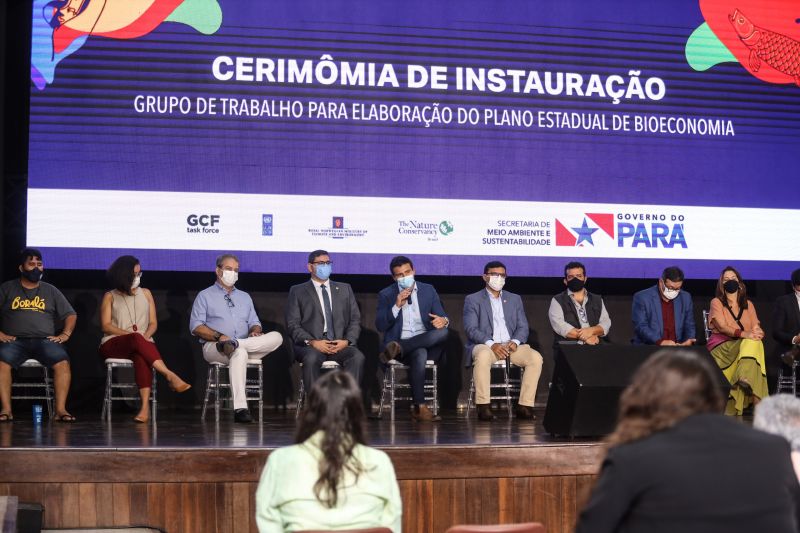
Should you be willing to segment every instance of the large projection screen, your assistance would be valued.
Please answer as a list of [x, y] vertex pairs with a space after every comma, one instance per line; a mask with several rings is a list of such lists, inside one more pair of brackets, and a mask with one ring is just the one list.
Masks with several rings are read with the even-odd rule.
[[800, 260], [800, 58], [800, 31], [794, 2], [783, 0], [652, 1], [636, 0], [515, 0], [405, 1], [368, 0], [35, 0], [33, 10], [27, 243], [43, 248], [50, 268], [101, 269], [121, 253], [135, 253], [150, 270], [208, 270], [217, 252], [240, 253], [245, 271], [302, 272], [308, 251], [327, 248], [339, 273], [385, 273], [390, 255], [408, 254], [425, 274], [472, 275], [489, 259], [503, 259], [515, 275], [556, 276], [567, 259], [582, 259], [596, 276], [643, 278], [677, 263], [692, 277], [714, 277], [727, 262], [738, 265], [749, 279], [784, 279]]

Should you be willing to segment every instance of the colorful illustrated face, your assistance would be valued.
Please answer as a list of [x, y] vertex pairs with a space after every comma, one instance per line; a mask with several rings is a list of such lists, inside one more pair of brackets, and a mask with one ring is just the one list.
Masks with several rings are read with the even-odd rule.
[[90, 35], [124, 40], [137, 38], [148, 34], [164, 22], [173, 22], [185, 24], [206, 35], [214, 34], [222, 24], [222, 12], [217, 0], [33, 0], [31, 71], [31, 80], [40, 91], [54, 82], [57, 64], [79, 50]]
[[68, 0], [61, 8], [57, 9], [57, 21], [62, 25], [75, 18], [81, 11], [85, 4], [89, 0]]

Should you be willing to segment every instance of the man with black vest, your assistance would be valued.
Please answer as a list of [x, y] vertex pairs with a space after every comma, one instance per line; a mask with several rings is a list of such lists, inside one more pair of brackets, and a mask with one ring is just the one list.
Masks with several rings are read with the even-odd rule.
[[579, 262], [570, 262], [565, 267], [565, 277], [563, 281], [567, 288], [565, 291], [553, 297], [548, 314], [550, 322], [555, 334], [554, 346], [564, 341], [571, 341], [580, 344], [596, 345], [609, 333], [611, 322], [601, 296], [587, 291], [585, 287], [587, 280], [585, 266]]

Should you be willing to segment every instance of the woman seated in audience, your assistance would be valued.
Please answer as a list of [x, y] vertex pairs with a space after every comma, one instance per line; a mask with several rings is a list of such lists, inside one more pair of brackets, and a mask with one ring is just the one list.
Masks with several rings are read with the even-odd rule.
[[101, 339], [100, 354], [105, 359], [112, 358], [129, 359], [133, 361], [136, 382], [140, 392], [141, 408], [134, 420], [145, 424], [149, 419], [149, 398], [152, 385], [152, 368], [165, 377], [170, 387], [177, 392], [184, 392], [191, 387], [167, 367], [163, 361], [153, 339], [157, 326], [157, 318], [155, 305], [151, 292], [139, 285], [142, 274], [139, 260], [131, 255], [118, 257], [109, 268], [107, 273], [109, 282], [114, 289], [104, 294], [100, 311], [101, 328], [105, 336]]
[[707, 346], [715, 360], [732, 386], [731, 392], [724, 413], [731, 415], [742, 415], [744, 409], [768, 395], [763, 341], [764, 332], [761, 328], [753, 303], [747, 299], [746, 287], [739, 273], [732, 267], [728, 266], [723, 270], [717, 283], [716, 296], [711, 302], [708, 320], [712, 334], [708, 341]]
[[398, 486], [391, 461], [385, 453], [365, 445], [365, 416], [360, 389], [350, 374], [342, 371], [332, 371], [320, 378], [310, 390], [305, 408], [299, 421], [294, 445], [271, 452], [262, 474], [256, 494], [256, 521], [260, 533], [308, 530], [327, 530], [387, 527], [396, 533], [401, 532], [401, 503]]
[[607, 441], [607, 450], [596, 485], [588, 503], [581, 513], [576, 533], [637, 532], [664, 533], [796, 532], [800, 510], [800, 486], [792, 468], [789, 444], [782, 438], [759, 431], [721, 414], [725, 402], [713, 363], [701, 354], [678, 349], [666, 349], [653, 354], [636, 372], [620, 399], [618, 425]]

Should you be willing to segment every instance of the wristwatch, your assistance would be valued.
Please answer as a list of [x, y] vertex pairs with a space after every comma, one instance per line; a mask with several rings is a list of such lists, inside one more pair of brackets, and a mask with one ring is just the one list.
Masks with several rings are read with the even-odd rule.
[[219, 341], [222, 335], [220, 332], [216, 331], [215, 330], [214, 337], [214, 341]]

